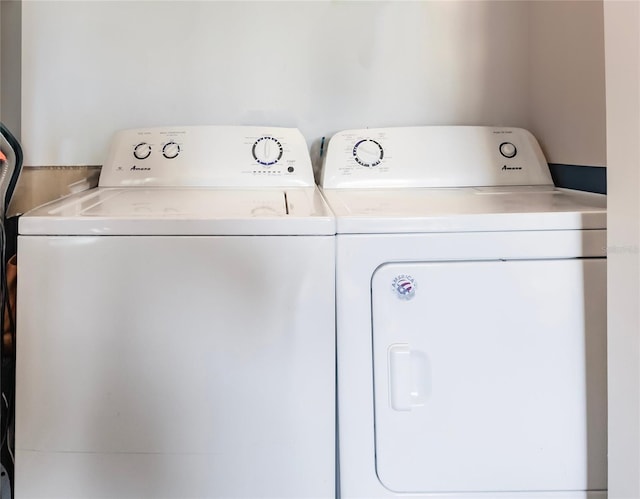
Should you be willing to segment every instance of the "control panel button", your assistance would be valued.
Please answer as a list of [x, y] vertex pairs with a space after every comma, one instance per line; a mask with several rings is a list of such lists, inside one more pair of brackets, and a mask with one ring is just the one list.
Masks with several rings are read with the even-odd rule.
[[512, 158], [516, 156], [517, 152], [517, 150], [514, 144], [510, 142], [504, 142], [500, 144], [499, 148], [500, 152], [504, 157], [508, 158]]
[[260, 164], [266, 167], [276, 164], [283, 156], [283, 146], [276, 138], [269, 136], [265, 136], [260, 138], [253, 144], [252, 153], [255, 160]]
[[143, 160], [149, 157], [151, 153], [151, 146], [145, 142], [141, 142], [135, 146], [133, 153], [134, 157], [139, 160]]
[[370, 139], [362, 139], [355, 144], [353, 148], [353, 155], [356, 162], [365, 167], [374, 167], [381, 163], [384, 156], [384, 152], [382, 146], [377, 141]]
[[178, 143], [172, 141], [165, 144], [162, 149], [163, 156], [168, 159], [174, 159], [179, 155], [180, 151], [180, 147]]

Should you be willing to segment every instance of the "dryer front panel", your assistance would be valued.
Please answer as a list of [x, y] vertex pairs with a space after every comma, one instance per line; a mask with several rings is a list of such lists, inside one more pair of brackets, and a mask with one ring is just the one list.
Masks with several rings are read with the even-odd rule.
[[605, 282], [606, 264], [605, 259], [542, 260], [409, 263], [391, 263], [380, 266], [372, 277], [372, 300], [376, 470], [382, 485], [394, 492], [569, 491], [606, 489], [606, 300], [604, 286], [593, 284]]

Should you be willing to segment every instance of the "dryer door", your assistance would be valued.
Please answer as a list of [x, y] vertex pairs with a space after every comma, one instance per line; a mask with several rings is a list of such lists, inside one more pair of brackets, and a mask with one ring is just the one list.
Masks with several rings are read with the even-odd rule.
[[554, 491], [606, 489], [606, 259], [570, 260], [392, 263], [379, 267], [372, 278], [372, 292], [376, 463], [378, 477], [384, 486], [396, 492], [498, 491]]

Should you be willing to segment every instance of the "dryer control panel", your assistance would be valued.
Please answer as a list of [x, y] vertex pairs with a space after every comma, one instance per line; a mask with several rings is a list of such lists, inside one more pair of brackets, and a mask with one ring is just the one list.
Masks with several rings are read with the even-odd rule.
[[313, 172], [306, 142], [299, 130], [291, 128], [238, 126], [192, 126], [188, 127], [167, 127], [124, 130], [116, 133], [112, 141], [108, 157], [102, 169], [99, 183], [100, 187], [135, 186], [139, 185], [173, 187], [184, 186], [207, 187], [269, 187], [314, 186]]
[[553, 185], [548, 166], [539, 145], [531, 133], [521, 128], [468, 126], [425, 126], [411, 127], [347, 130], [334, 135], [330, 140], [323, 166], [321, 184], [325, 188], [446, 187], [528, 185]]

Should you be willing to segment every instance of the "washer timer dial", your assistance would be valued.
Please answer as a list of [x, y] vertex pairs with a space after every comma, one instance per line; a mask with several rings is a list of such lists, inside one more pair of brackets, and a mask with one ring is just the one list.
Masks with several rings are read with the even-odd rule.
[[143, 160], [149, 157], [151, 153], [151, 146], [145, 142], [141, 142], [134, 147], [133, 154], [135, 158], [139, 160]]
[[276, 138], [269, 136], [263, 136], [254, 143], [252, 149], [252, 153], [255, 160], [260, 164], [266, 167], [269, 167], [277, 163], [283, 157], [283, 146]]
[[384, 156], [384, 152], [382, 146], [377, 141], [370, 139], [362, 139], [355, 144], [353, 148], [353, 155], [356, 162], [365, 167], [374, 167], [381, 163]]
[[172, 141], [166, 143], [163, 147], [162, 152], [164, 157], [168, 159], [174, 159], [179, 155], [180, 151], [180, 147], [178, 143]]

